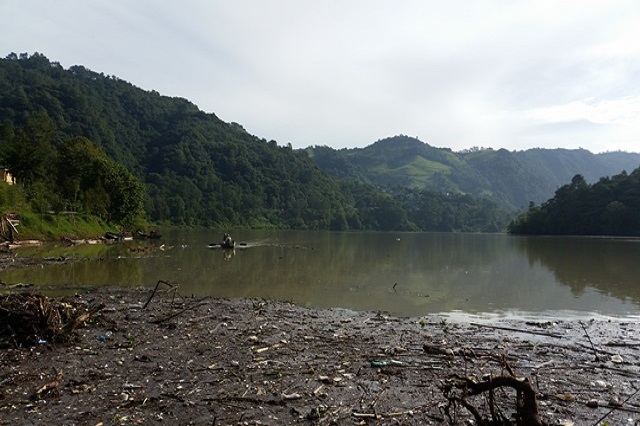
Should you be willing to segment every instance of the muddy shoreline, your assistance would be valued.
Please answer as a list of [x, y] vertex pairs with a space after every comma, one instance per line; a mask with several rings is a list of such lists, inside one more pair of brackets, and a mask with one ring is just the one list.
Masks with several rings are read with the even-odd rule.
[[[507, 320], [487, 324], [451, 323], [440, 317], [400, 318], [372, 312], [357, 312], [340, 309], [309, 309], [282, 302], [253, 299], [183, 299], [161, 290], [150, 299], [151, 289], [103, 288], [80, 292], [68, 300], [86, 309], [101, 303], [105, 306], [75, 331], [71, 343], [43, 343], [36, 346], [0, 349], [0, 425], [27, 424], [103, 425], [116, 424], [278, 425], [285, 424], [468, 424], [475, 416], [460, 404], [452, 404], [452, 391], [445, 395], [447, 382], [464, 377], [480, 382], [505, 375], [526, 378], [535, 389], [540, 419], [547, 424], [596, 424], [599, 420], [611, 424], [636, 424], [640, 416], [639, 324], [633, 322], [603, 321], [530, 322]], [[490, 405], [487, 393], [464, 399], [486, 418], [497, 415], [509, 420], [515, 414], [516, 392], [509, 387], [496, 390]]]

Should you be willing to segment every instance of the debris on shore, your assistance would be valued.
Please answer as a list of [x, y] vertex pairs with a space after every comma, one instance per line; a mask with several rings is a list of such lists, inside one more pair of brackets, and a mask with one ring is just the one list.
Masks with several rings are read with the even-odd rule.
[[[454, 322], [436, 315], [419, 318], [399, 318], [377, 313], [332, 309], [309, 309], [282, 302], [251, 299], [195, 299], [178, 297], [174, 288], [167, 292], [107, 288], [74, 295], [74, 303], [30, 293], [10, 293], [4, 296], [0, 316], [24, 306], [31, 325], [20, 331], [11, 323], [12, 337], [2, 339], [9, 346], [0, 350], [0, 424], [154, 424], [159, 423], [225, 425], [333, 424], [407, 425], [430, 424], [542, 424], [557, 425], [634, 424], [640, 416], [639, 324], [603, 320], [542, 323], [507, 320], [483, 324]], [[43, 319], [58, 331], [73, 322], [73, 331], [67, 334], [38, 334], [33, 332], [36, 317]], [[93, 313], [80, 322], [79, 315]], [[3, 316], [0, 328], [7, 328]], [[31, 337], [19, 339], [20, 332]]]
[[75, 330], [82, 325], [94, 314], [105, 306], [101, 303], [90, 308], [86, 308], [73, 300], [54, 300], [40, 294], [25, 293], [19, 292], [0, 296], [0, 348], [17, 347], [15, 348], [34, 346], [38, 344], [55, 343], [66, 343], [70, 341]]

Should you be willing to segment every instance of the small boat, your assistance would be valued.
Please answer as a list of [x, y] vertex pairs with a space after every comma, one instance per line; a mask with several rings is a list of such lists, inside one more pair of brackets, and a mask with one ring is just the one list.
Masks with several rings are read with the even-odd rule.
[[122, 236], [119, 234], [112, 232], [106, 232], [105, 235], [105, 239], [110, 240], [118, 240], [122, 239]]
[[234, 249], [236, 244], [234, 238], [233, 240], [229, 233], [224, 233], [221, 243], [211, 243], [210, 242], [209, 247], [210, 248]]
[[234, 249], [236, 245], [235, 241], [231, 241], [230, 243], [211, 243], [207, 246], [210, 248], [230, 249]]

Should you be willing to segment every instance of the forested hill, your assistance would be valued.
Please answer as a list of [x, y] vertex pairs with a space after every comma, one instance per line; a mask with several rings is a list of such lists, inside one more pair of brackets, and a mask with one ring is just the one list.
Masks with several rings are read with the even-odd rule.
[[629, 173], [624, 172], [611, 177], [604, 177], [590, 186], [580, 174], [573, 177], [570, 183], [559, 188], [551, 199], [539, 206], [531, 205], [526, 213], [522, 214], [508, 226], [509, 233], [518, 234], [576, 235], [595, 235], [640, 236], [640, 167]]
[[453, 193], [462, 193], [489, 198], [509, 209], [525, 210], [530, 202], [540, 203], [552, 197], [556, 189], [570, 181], [573, 176], [580, 174], [589, 182], [595, 182], [601, 177], [617, 174], [624, 170], [629, 171], [640, 166], [640, 154], [620, 152], [595, 154], [583, 149], [572, 150], [562, 149], [532, 149], [512, 152], [502, 149], [498, 150], [477, 148], [461, 152], [454, 152], [450, 149], [433, 147], [414, 138], [401, 135], [378, 141], [364, 148], [334, 150], [328, 147], [318, 146], [307, 149], [320, 168], [333, 175], [381, 186], [401, 186]]
[[[82, 137], [100, 147], [110, 158], [123, 165], [144, 184], [147, 196], [145, 209], [151, 220], [179, 225], [278, 227], [305, 229], [366, 230], [495, 231], [506, 229], [509, 217], [493, 203], [460, 194], [446, 195], [442, 193], [403, 189], [381, 191], [366, 183], [336, 179], [320, 170], [304, 150], [298, 150], [248, 134], [239, 124], [222, 122], [213, 114], [204, 113], [188, 100], [163, 96], [154, 91], [144, 91], [123, 80], [76, 66], [66, 69], [42, 55], [12, 54], [0, 60], [0, 163], [11, 168], [7, 160], [17, 156], [3, 154], [12, 144], [38, 132], [39, 127], [53, 129], [51, 140], [39, 140], [41, 147], [55, 154], [70, 139]], [[91, 201], [86, 193], [74, 191], [74, 198], [58, 199], [70, 208], [80, 210]], [[34, 195], [54, 186], [34, 181], [29, 189]], [[48, 204], [53, 197], [41, 197], [43, 202], [32, 207], [44, 211], [56, 208]], [[37, 175], [43, 181], [52, 178], [41, 161]], [[105, 197], [106, 192], [97, 187], [98, 193]]]
[[67, 71], [41, 54], [10, 56], [0, 62], [0, 120], [16, 129], [35, 111], [44, 110], [57, 127], [55, 146], [67, 137], [82, 136], [96, 143], [112, 158], [124, 165], [144, 182], [148, 194], [147, 211], [153, 220], [189, 225], [284, 226], [306, 225], [310, 227], [322, 227], [337, 216], [345, 202], [336, 182], [320, 171], [305, 154], [250, 135], [239, 124], [221, 122], [214, 114], [207, 114], [185, 99], [165, 97], [154, 91], [147, 92], [117, 78], [96, 73], [81, 66], [72, 66]]

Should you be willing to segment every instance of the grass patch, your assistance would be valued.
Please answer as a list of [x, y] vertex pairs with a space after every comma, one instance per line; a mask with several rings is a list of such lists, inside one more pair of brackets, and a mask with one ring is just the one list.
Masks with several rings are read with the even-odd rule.
[[89, 238], [97, 238], [103, 236], [110, 227], [103, 221], [96, 216], [84, 215], [20, 213], [20, 224], [17, 228], [18, 232], [16, 236], [19, 240], [35, 239], [50, 240], [56, 240], [65, 237], [74, 239]]
[[423, 188], [430, 180], [434, 174], [439, 173], [449, 174], [451, 170], [451, 166], [435, 161], [429, 160], [423, 157], [417, 156], [411, 162], [404, 164], [398, 168], [390, 168], [385, 164], [381, 164], [371, 170], [379, 176], [387, 176], [389, 181], [399, 181], [404, 185], [416, 188]]

